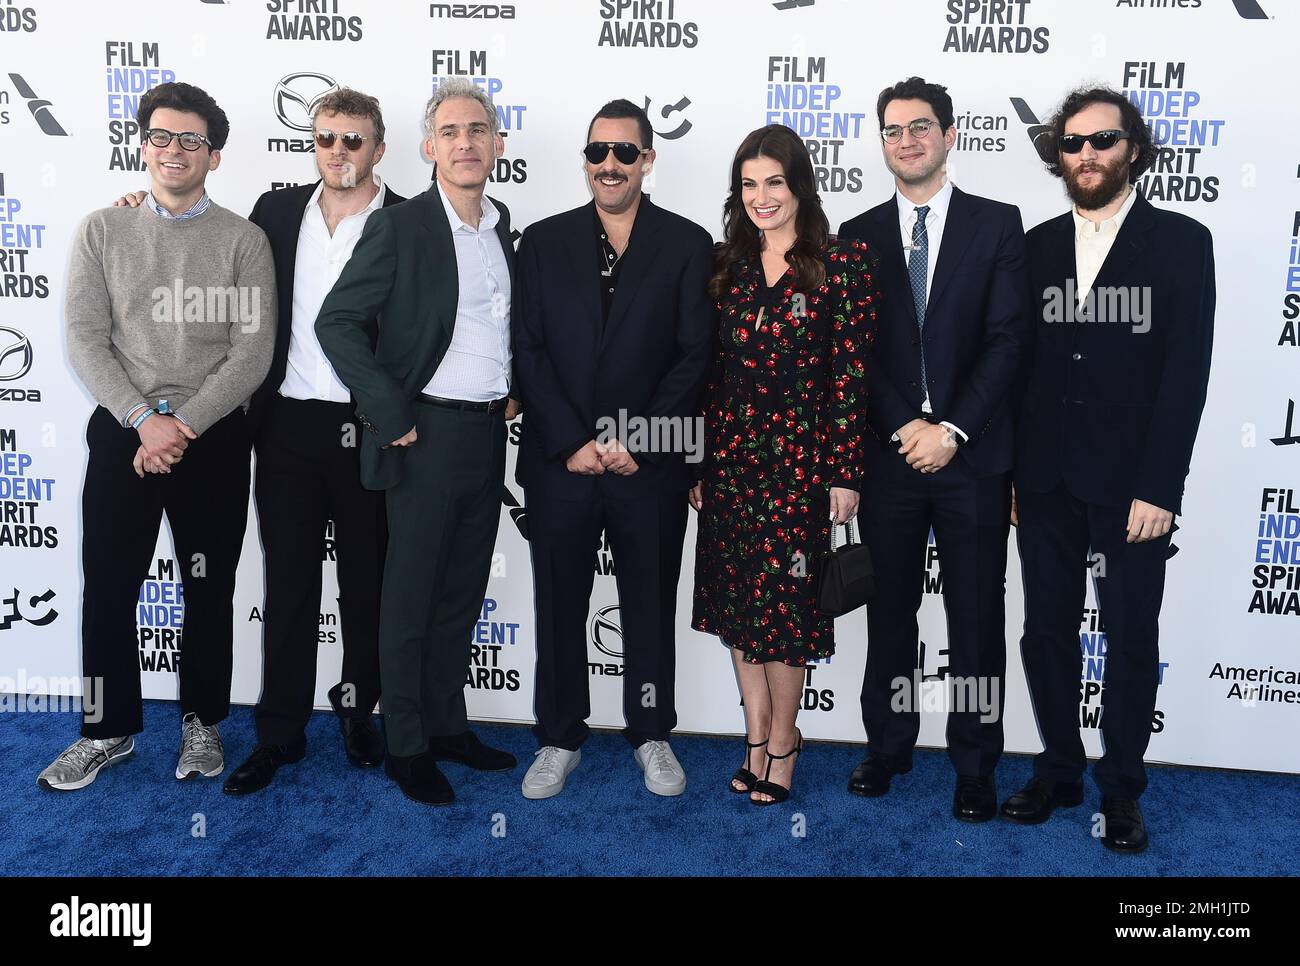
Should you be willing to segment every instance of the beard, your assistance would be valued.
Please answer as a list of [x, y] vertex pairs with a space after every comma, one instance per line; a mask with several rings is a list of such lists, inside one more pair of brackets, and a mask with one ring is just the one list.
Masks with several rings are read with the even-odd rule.
[[[1085, 211], [1101, 209], [1120, 194], [1128, 183], [1129, 163], [1122, 157], [1108, 166], [1099, 160], [1086, 162], [1073, 169], [1063, 167], [1062, 171], [1067, 194], [1078, 208]], [[1086, 170], [1098, 171], [1102, 176], [1094, 183], [1086, 186], [1080, 183], [1078, 176]]]

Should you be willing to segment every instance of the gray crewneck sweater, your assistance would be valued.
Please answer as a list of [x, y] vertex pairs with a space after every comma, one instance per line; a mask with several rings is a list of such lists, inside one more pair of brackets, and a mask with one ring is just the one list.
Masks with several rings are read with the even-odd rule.
[[259, 227], [214, 203], [206, 212], [185, 220], [164, 219], [145, 206], [101, 209], [84, 218], [73, 241], [65, 307], [70, 364], [95, 399], [121, 423], [132, 408], [144, 404], [157, 408], [161, 399], [199, 434], [246, 402], [268, 373], [274, 348], [276, 304], [274, 265], [268, 241]]

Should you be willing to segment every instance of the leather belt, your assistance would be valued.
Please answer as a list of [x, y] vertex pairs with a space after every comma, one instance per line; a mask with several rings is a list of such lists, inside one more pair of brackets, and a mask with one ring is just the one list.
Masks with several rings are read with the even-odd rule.
[[418, 393], [417, 401], [435, 406], [470, 412], [494, 413], [506, 409], [508, 397], [482, 402], [467, 401], [434, 396], [423, 393]]

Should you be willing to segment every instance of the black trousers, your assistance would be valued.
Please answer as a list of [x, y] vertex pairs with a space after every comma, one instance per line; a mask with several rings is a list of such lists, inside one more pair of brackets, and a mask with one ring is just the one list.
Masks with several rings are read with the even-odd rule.
[[1137, 798], [1147, 787], [1143, 757], [1149, 742], [1158, 682], [1158, 625], [1170, 536], [1139, 543], [1127, 544], [1125, 527], [1130, 508], [1101, 506], [1078, 501], [1062, 484], [1048, 494], [1017, 490], [1018, 542], [1024, 575], [1025, 619], [1021, 648], [1031, 696], [1045, 748], [1035, 759], [1035, 775], [1053, 780], [1076, 781], [1084, 774], [1087, 762], [1080, 731], [1082, 660], [1080, 630], [1088, 573], [1095, 573], [1098, 604], [1107, 639], [1101, 722], [1104, 752], [1093, 773], [1104, 795]]
[[251, 446], [243, 409], [237, 409], [189, 443], [183, 458], [168, 474], [137, 476], [132, 465], [140, 437], [99, 406], [91, 415], [87, 429], [89, 454], [82, 496], [82, 559], [83, 569], [82, 648], [83, 674], [91, 680], [99, 701], [95, 716], [83, 715], [82, 736], [90, 738], [118, 737], [143, 731], [139, 650], [136, 633], [136, 614], [141, 585], [149, 572], [164, 511], [171, 526], [185, 605], [179, 675], [180, 711], [184, 715], [194, 711], [205, 725], [217, 724], [228, 715], [231, 683], [235, 576], [247, 520]]
[[1010, 504], [1009, 474], [977, 479], [970, 474], [959, 454], [937, 473], [925, 475], [908, 466], [903, 456], [891, 451], [887, 460], [866, 473], [859, 512], [864, 542], [870, 547], [876, 576], [876, 594], [867, 604], [868, 646], [861, 704], [870, 749], [909, 764], [920, 729], [919, 698], [912, 683], [919, 664], [919, 630], [917, 616], [923, 597], [926, 552], [932, 528], [940, 561], [948, 640], [946, 685], [954, 702], [947, 719], [947, 747], [958, 775], [991, 777], [1005, 744], [1002, 718], [1005, 699], [1005, 583]]
[[390, 529], [382, 590], [379, 649], [387, 748], [392, 755], [411, 756], [425, 751], [431, 737], [457, 735], [469, 730], [464, 693], [468, 673], [474, 626], [481, 616], [501, 510], [504, 479], [506, 428], [503, 413], [466, 412], [419, 403], [416, 408], [417, 442], [405, 451], [401, 480], [386, 492]]
[[264, 554], [266, 579], [263, 636], [263, 690], [254, 714], [259, 742], [285, 745], [301, 739], [314, 706], [324, 543], [327, 522], [333, 519], [340, 627], [343, 651], [341, 680], [330, 689], [330, 701], [341, 715], [367, 717], [373, 712], [380, 695], [378, 640], [380, 585], [386, 541], [384, 495], [361, 487], [358, 456], [361, 434], [350, 403], [288, 399], [277, 394], [270, 399], [257, 440], [254, 490]]
[[566, 500], [527, 494], [526, 501], [535, 590], [537, 659], [534, 732], [540, 745], [577, 750], [590, 732], [585, 719], [590, 716], [587, 620], [602, 532], [607, 532], [615, 563], [623, 654], [623, 701], [627, 740], [636, 748], [648, 740], [667, 740], [677, 721], [675, 709], [675, 611], [688, 509], [685, 491], [618, 501], [599, 493], [593, 500]]

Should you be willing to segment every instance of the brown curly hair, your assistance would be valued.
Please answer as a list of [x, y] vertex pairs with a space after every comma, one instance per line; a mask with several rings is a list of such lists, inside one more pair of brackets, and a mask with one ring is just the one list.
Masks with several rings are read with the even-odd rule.
[[1047, 169], [1053, 176], [1062, 177], [1063, 172], [1059, 157], [1059, 150], [1055, 148], [1064, 134], [1066, 122], [1091, 104], [1103, 103], [1117, 106], [1121, 115], [1121, 126], [1128, 136], [1130, 144], [1138, 150], [1137, 158], [1129, 165], [1128, 182], [1133, 185], [1142, 174], [1150, 168], [1156, 159], [1158, 151], [1152, 132], [1134, 103], [1124, 95], [1110, 88], [1096, 87], [1076, 89], [1068, 95], [1048, 123], [1055, 160], [1047, 162]]

